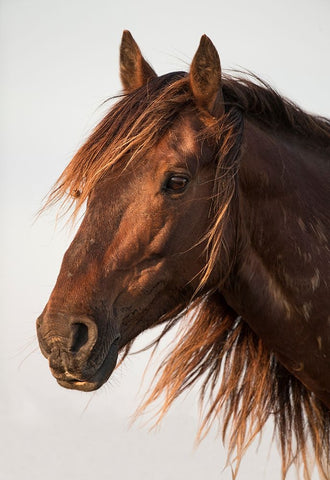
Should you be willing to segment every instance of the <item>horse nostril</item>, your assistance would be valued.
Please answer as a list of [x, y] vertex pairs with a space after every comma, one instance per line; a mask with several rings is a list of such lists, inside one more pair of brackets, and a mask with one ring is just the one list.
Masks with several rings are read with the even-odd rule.
[[72, 324], [72, 330], [71, 339], [70, 352], [75, 353], [76, 353], [87, 343], [89, 338], [88, 331], [88, 327], [86, 324], [77, 322]]
[[70, 322], [70, 333], [68, 349], [76, 358], [79, 354], [81, 360], [86, 357], [87, 358], [90, 354], [97, 340], [98, 336], [98, 330], [95, 321], [87, 316], [82, 316], [78, 317], [71, 317]]

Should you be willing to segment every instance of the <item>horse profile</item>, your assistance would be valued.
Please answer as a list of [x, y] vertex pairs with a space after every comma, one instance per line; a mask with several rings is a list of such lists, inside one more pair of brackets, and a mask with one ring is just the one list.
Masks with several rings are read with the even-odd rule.
[[65, 254], [55, 287], [37, 325], [40, 346], [58, 383], [67, 388], [91, 391], [105, 384], [116, 366], [118, 355], [126, 356], [135, 338], [146, 329], [163, 323], [163, 332], [154, 345], [177, 323], [181, 323], [181, 335], [172, 351], [160, 366], [150, 395], [142, 408], [164, 395], [162, 416], [177, 396], [201, 379], [201, 399], [209, 404], [200, 431], [205, 434], [215, 418], [220, 418], [230, 457], [236, 461], [235, 476], [242, 455], [269, 417], [273, 417], [281, 448], [283, 479], [292, 463], [303, 466], [305, 478], [309, 479], [315, 462], [323, 479], [329, 478], [330, 387], [329, 246], [329, 191], [330, 121], [306, 113], [256, 78], [237, 78], [222, 74], [218, 52], [207, 36], [203, 36], [188, 73], [178, 72], [158, 76], [144, 58], [130, 33], [124, 31], [120, 52], [120, 71], [124, 92], [62, 173], [48, 199], [48, 205], [60, 200], [75, 213], [86, 203], [86, 212], [74, 240]]

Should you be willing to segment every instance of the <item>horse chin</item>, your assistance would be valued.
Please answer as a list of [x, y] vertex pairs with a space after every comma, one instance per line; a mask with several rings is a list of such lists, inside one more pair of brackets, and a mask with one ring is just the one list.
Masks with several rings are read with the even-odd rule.
[[96, 390], [103, 386], [107, 381], [111, 375], [114, 370], [116, 366], [118, 355], [118, 341], [115, 341], [111, 346], [108, 353], [103, 362], [96, 372], [89, 376], [85, 379], [81, 379], [77, 378], [69, 372], [66, 372], [60, 376], [54, 375], [59, 385], [65, 388], [89, 392]]

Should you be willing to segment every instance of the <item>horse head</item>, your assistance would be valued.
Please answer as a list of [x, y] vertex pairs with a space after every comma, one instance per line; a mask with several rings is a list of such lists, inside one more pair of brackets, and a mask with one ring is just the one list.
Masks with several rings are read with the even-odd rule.
[[87, 202], [86, 213], [77, 234], [65, 255], [55, 287], [45, 308], [37, 323], [39, 340], [42, 352], [48, 359], [52, 373], [62, 386], [88, 391], [99, 388], [110, 376], [116, 364], [118, 352], [144, 330], [162, 321], [167, 315], [184, 310], [196, 292], [209, 291], [218, 281], [219, 272], [215, 266], [205, 275], [205, 267], [208, 261], [208, 247], [213, 201], [219, 142], [213, 138], [224, 110], [221, 88], [221, 71], [218, 53], [209, 39], [204, 35], [193, 60], [189, 74], [177, 73], [158, 77], [146, 61], [129, 32], [124, 32], [120, 52], [120, 72], [125, 95], [109, 113], [78, 153], [66, 171], [61, 187], [73, 191], [73, 177], [83, 185], [78, 192]]

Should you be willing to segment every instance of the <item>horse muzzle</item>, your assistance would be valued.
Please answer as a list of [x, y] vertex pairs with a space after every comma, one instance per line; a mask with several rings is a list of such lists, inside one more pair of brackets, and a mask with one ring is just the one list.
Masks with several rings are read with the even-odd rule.
[[[69, 316], [62, 314], [42, 314], [37, 320], [37, 331], [40, 348], [44, 356], [48, 359], [51, 372], [62, 387], [84, 391], [92, 391], [101, 387], [108, 379], [116, 366], [120, 336], [119, 333], [111, 335], [111, 338], [105, 340], [99, 338], [97, 325], [93, 319], [87, 316]], [[95, 352], [103, 352], [101, 356]]]

